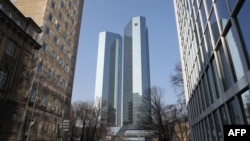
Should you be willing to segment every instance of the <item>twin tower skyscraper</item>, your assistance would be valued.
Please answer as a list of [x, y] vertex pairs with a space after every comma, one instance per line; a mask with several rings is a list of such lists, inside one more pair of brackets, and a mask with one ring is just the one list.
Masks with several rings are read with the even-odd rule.
[[138, 16], [131, 19], [124, 29], [124, 37], [122, 42], [122, 37], [118, 34], [105, 31], [99, 34], [98, 52], [96, 76], [95, 97], [95, 101], [101, 101], [102, 107], [101, 120], [109, 127], [137, 125], [141, 123], [150, 121], [151, 98], [150, 93], [150, 75], [149, 56], [148, 33], [148, 29], [146, 25], [145, 17]]

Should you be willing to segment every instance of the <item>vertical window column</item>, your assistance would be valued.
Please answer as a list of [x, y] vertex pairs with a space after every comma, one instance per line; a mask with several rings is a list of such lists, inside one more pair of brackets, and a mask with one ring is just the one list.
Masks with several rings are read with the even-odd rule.
[[244, 1], [244, 3], [236, 18], [237, 23], [239, 28], [240, 36], [241, 34], [241, 39], [245, 48], [247, 52], [247, 57], [248, 55], [247, 59], [250, 67], [250, 60], [249, 62], [250, 58], [249, 59], [250, 55], [250, 27], [249, 29], [250, 21], [250, 5], [248, 1]]

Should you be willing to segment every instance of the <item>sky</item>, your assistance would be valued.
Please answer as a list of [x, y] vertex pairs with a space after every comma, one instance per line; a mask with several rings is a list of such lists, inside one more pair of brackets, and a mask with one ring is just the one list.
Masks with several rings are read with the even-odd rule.
[[171, 86], [170, 79], [170, 75], [174, 73], [175, 66], [180, 60], [178, 41], [175, 18], [173, 0], [85, 0], [84, 5], [79, 42], [76, 66], [73, 89], [72, 102], [79, 101], [92, 101], [94, 98], [95, 81], [97, 58], [99, 32], [106, 31], [117, 33], [123, 37], [124, 29], [127, 24], [133, 17], [142, 16], [146, 18], [146, 22], [149, 32], [148, 38], [149, 40], [150, 72], [151, 80], [151, 87], [155, 86], [163, 88], [165, 91], [164, 102], [167, 104], [173, 104], [176, 102], [176, 98], [173, 87]]

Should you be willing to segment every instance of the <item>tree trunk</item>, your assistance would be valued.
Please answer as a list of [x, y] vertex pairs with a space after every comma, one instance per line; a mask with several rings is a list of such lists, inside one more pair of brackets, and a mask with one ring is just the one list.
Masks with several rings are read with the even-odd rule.
[[84, 123], [82, 129], [81, 134], [80, 141], [84, 141], [84, 131], [85, 127], [84, 129], [85, 125]]
[[94, 141], [94, 139], [96, 131], [97, 124], [95, 124], [92, 134], [91, 138], [92, 140], [93, 141]]

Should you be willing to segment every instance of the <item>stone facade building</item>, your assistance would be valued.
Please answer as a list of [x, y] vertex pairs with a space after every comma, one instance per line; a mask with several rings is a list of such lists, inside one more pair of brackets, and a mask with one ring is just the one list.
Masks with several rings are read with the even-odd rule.
[[2, 0], [0, 2], [0, 140], [17, 140], [21, 126], [25, 127], [27, 123], [24, 113], [28, 113], [29, 109], [28, 105], [33, 103], [28, 103], [29, 95], [29, 91], [34, 81], [36, 64], [38, 60], [37, 58], [38, 52], [41, 47], [38, 42], [40, 37], [41, 30], [39, 26], [30, 18], [26, 18], [10, 1]]

